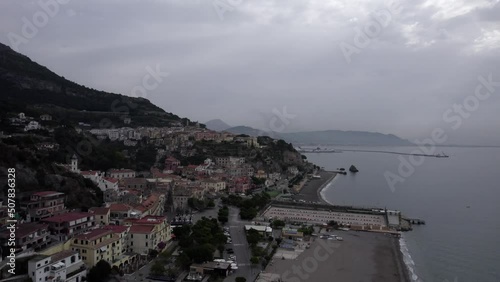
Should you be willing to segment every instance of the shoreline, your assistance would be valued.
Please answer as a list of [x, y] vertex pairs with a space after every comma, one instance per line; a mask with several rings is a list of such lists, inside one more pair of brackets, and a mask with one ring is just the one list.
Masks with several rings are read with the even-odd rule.
[[320, 179], [316, 179], [312, 178], [307, 180], [299, 191], [294, 195], [294, 199], [301, 200], [308, 202], [318, 202], [330, 205], [330, 203], [324, 200], [320, 193], [323, 189], [329, 185], [336, 177], [338, 173], [331, 171], [321, 171], [318, 173], [321, 177]]
[[[328, 202], [323, 193], [324, 190], [337, 179], [338, 173], [331, 171], [322, 171], [318, 174], [322, 175], [321, 181], [310, 183], [306, 183], [294, 198], [301, 200], [315, 202], [320, 202], [328, 205], [332, 205], [332, 203]], [[388, 247], [390, 249], [385, 252], [387, 256], [392, 256], [392, 260], [394, 264], [393, 274], [397, 274], [397, 280], [401, 282], [410, 282], [411, 280], [409, 267], [406, 263], [401, 246], [401, 240], [404, 240], [402, 236], [401, 238], [390, 238], [392, 239]], [[373, 263], [377, 264], [376, 255], [373, 259]], [[389, 266], [385, 265], [383, 268], [389, 271]], [[378, 275], [383, 276], [383, 273], [378, 273]], [[368, 233], [375, 233], [373, 232], [365, 232]]]

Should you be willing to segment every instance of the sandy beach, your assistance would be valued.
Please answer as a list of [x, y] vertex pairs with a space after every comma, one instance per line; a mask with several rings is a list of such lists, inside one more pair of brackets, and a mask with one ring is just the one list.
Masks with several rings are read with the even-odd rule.
[[322, 171], [317, 174], [322, 177], [318, 179], [311, 179], [306, 182], [298, 194], [294, 196], [294, 199], [299, 200], [303, 200], [307, 202], [321, 202], [327, 204], [320, 195], [321, 190], [337, 176], [337, 173], [329, 171]]
[[344, 237], [342, 241], [330, 240], [313, 237], [309, 248], [304, 250], [296, 259], [283, 259], [279, 251], [266, 270], [257, 281], [277, 281], [276, 277], [281, 277], [282, 281], [355, 281], [388, 282], [406, 282], [405, 273], [397, 265], [398, 258], [396, 249], [397, 239], [389, 235], [379, 233], [348, 231], [335, 231], [329, 233]]
[[[306, 249], [296, 259], [281, 259], [279, 250], [272, 264], [268, 265], [261, 281], [277, 281], [276, 278], [281, 277], [282, 281], [343, 281], [404, 282], [409, 281], [408, 274], [399, 245], [399, 239], [387, 234], [371, 232], [334, 230], [329, 233], [344, 237], [343, 241], [319, 239], [319, 237], [312, 237], [310, 248]], [[321, 196], [321, 190], [327, 186], [336, 177], [337, 173], [328, 171], [319, 172], [321, 178], [308, 180], [294, 199], [315, 202], [320, 202], [328, 204]], [[314, 264], [312, 260], [318, 248], [325, 248], [322, 240], [335, 245], [334, 251], [323, 261], [318, 261], [314, 271], [307, 272], [307, 280], [293, 273], [287, 273], [292, 267], [306, 264], [306, 268], [313, 269]]]

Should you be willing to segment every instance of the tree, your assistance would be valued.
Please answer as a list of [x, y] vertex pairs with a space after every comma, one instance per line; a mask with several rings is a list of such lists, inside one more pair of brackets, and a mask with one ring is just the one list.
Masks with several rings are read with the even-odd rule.
[[101, 282], [106, 281], [109, 276], [111, 273], [111, 266], [107, 261], [101, 260], [95, 265], [95, 266], [90, 269], [87, 278], [89, 282]]
[[328, 225], [334, 227], [338, 226], [338, 223], [336, 221], [332, 220], [328, 222]]
[[215, 202], [211, 199], [210, 199], [207, 204], [207, 207], [211, 208], [215, 207]]
[[277, 219], [275, 220], [271, 223], [271, 226], [274, 228], [281, 228], [285, 226], [285, 222], [282, 220]]
[[149, 249], [149, 257], [152, 258], [158, 257], [156, 256], [160, 253], [158, 251], [153, 249]]
[[182, 267], [180, 268], [187, 269], [191, 265], [192, 261], [189, 256], [185, 253], [183, 251], [178, 257], [175, 262], [177, 266]]
[[150, 272], [152, 275], [159, 276], [163, 275], [165, 272], [166, 271], [164, 265], [160, 261], [156, 261], [151, 267]]
[[256, 230], [252, 228], [247, 233], [247, 240], [250, 245], [256, 245], [259, 241], [261, 238], [261, 237], [260, 233]]
[[252, 264], [258, 264], [259, 262], [259, 258], [255, 256], [253, 256], [250, 260]]

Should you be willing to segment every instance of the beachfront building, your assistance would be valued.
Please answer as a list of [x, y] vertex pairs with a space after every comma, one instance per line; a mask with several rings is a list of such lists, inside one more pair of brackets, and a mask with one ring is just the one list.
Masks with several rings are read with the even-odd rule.
[[350, 207], [322, 206], [291, 204], [272, 203], [262, 215], [267, 218], [279, 219], [294, 222], [298, 222], [320, 224], [324, 224], [331, 221], [335, 221], [340, 224], [362, 227], [377, 228], [386, 228], [388, 227], [384, 213], [379, 210], [362, 209]]
[[78, 252], [70, 250], [65, 250], [49, 256], [50, 255], [36, 255], [28, 261], [28, 276], [34, 282], [78, 282], [85, 281], [87, 270]]

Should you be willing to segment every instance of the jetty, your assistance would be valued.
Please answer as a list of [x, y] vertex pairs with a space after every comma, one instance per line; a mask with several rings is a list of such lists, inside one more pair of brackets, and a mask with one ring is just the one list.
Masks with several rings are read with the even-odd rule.
[[434, 154], [412, 153], [407, 153], [394, 151], [376, 150], [361, 150], [345, 149], [341, 150], [323, 149], [306, 150], [302, 149], [301, 149], [296, 150], [300, 153], [331, 153], [352, 152], [360, 152], [379, 153], [392, 154], [401, 155], [416, 156], [427, 157], [444, 158], [448, 158], [449, 156], [444, 154], [444, 153], [439, 154]]

